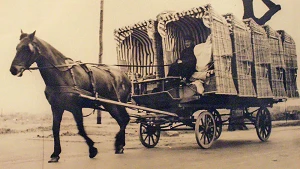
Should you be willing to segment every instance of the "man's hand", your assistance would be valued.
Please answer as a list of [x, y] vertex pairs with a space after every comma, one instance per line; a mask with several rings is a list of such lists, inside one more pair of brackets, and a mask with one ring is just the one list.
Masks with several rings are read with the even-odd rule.
[[178, 60], [177, 62], [178, 64], [182, 63], [182, 60]]
[[208, 70], [206, 74], [207, 77], [210, 77], [210, 75], [214, 74], [214, 70]]

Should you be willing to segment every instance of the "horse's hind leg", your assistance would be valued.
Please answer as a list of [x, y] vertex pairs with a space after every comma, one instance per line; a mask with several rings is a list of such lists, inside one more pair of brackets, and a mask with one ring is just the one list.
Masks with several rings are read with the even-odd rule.
[[112, 106], [111, 106], [106, 107], [106, 108], [114, 119], [116, 120], [120, 127], [120, 129], [115, 138], [116, 138], [115, 143], [115, 153], [118, 154], [123, 154], [125, 143], [125, 130], [128, 123], [130, 119], [128, 114], [125, 108], [124, 107]]
[[89, 147], [89, 157], [92, 158], [96, 156], [98, 152], [97, 148], [94, 147], [94, 143], [87, 135], [84, 128], [83, 123], [83, 117], [82, 110], [81, 108], [77, 108], [72, 111], [72, 113], [76, 122], [78, 130], [79, 130], [79, 133], [78, 134], [82, 136], [86, 141], [86, 142]]
[[64, 110], [54, 106], [51, 106], [53, 117], [53, 124], [52, 128], [54, 140], [54, 151], [51, 156], [51, 159], [47, 162], [51, 163], [54, 162], [58, 162], [59, 158], [60, 158], [59, 155], [61, 152], [60, 138], [59, 134], [60, 130], [60, 126], [62, 118], [62, 117]]

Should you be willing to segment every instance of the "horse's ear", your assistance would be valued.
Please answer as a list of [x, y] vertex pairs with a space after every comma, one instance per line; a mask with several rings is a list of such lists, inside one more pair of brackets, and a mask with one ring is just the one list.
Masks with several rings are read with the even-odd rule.
[[30, 40], [33, 41], [35, 34], [36, 31], [35, 31], [29, 35]]
[[24, 33], [22, 29], [21, 30], [21, 34], [19, 40], [21, 40], [26, 37], [27, 37], [28, 34]]

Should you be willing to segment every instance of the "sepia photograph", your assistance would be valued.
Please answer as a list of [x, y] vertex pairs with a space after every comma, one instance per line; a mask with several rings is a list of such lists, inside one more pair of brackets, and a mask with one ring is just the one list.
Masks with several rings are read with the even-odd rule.
[[244, 169], [262, 168], [269, 169], [296, 169], [300, 164], [300, 109], [298, 68], [300, 55], [299, 10], [300, 2], [295, 0], [110, 0], [0, 0], [1, 41], [0, 86], [0, 169], [18, 169], [22, 168], [43, 169], [62, 168], [83, 169], [134, 169], [161, 169], [201, 168]]

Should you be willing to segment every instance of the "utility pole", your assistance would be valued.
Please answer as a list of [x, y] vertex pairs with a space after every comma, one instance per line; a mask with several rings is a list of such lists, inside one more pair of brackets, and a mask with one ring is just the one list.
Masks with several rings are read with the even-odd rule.
[[[100, 0], [100, 19], [99, 34], [99, 63], [102, 63], [103, 47], [103, 10], [104, 0]], [[97, 124], [101, 124], [101, 111], [99, 110], [97, 110]]]

